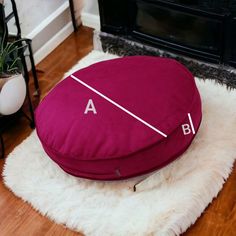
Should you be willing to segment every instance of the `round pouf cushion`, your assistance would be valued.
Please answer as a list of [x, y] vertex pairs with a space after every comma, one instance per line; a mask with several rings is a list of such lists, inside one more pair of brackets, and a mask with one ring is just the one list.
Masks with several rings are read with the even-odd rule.
[[36, 127], [39, 138], [46, 152], [63, 170], [72, 175], [91, 179], [104, 180], [118, 180], [144, 174], [162, 167], [179, 157], [188, 147], [196, 134], [201, 122], [201, 100], [193, 76], [183, 65], [172, 59], [144, 56], [134, 56], [121, 58], [100, 62], [78, 71], [61, 82], [44, 98], [36, 111]]

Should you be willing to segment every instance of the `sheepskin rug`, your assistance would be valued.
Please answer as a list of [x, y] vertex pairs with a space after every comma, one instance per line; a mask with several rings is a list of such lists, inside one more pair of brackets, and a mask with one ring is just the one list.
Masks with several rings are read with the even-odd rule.
[[[199, 131], [190, 148], [178, 159], [164, 168], [149, 175], [118, 182], [101, 182], [82, 179], [71, 176], [62, 171], [57, 165], [48, 158], [41, 145], [35, 131], [7, 157], [3, 173], [5, 183], [11, 191], [32, 205], [35, 209], [56, 222], [63, 224], [72, 229], [88, 235], [125, 235], [178, 235], [185, 231], [190, 225], [194, 223], [211, 201], [216, 197], [230, 173], [236, 156], [236, 91], [228, 91], [225, 87], [208, 80], [204, 81], [196, 78], [197, 84], [201, 94], [203, 105], [203, 120]], [[93, 51], [76, 65], [69, 73], [98, 61], [110, 59], [116, 56], [96, 51]], [[139, 182], [137, 191], [133, 193], [133, 185]]]

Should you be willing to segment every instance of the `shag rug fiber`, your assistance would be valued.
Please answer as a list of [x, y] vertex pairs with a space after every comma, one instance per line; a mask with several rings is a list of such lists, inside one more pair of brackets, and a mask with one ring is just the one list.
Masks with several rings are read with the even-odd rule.
[[[72, 229], [88, 235], [170, 235], [178, 235], [185, 231], [190, 225], [194, 223], [208, 205], [219, 192], [230, 173], [236, 156], [236, 92], [227, 90], [224, 86], [216, 84], [212, 81], [195, 79], [203, 101], [203, 120], [199, 131], [191, 146], [181, 157], [164, 168], [153, 173], [137, 186], [137, 191], [133, 193], [133, 185], [143, 179], [144, 176], [134, 178], [129, 180], [114, 182], [103, 182], [87, 180], [74, 177], [67, 174], [48, 158], [41, 145], [35, 131], [7, 157], [3, 173], [5, 183], [11, 191], [32, 205], [35, 209], [56, 222], [63, 224]], [[69, 73], [73, 71], [98, 61], [110, 59], [116, 56], [96, 51], [93, 51], [76, 65]]]

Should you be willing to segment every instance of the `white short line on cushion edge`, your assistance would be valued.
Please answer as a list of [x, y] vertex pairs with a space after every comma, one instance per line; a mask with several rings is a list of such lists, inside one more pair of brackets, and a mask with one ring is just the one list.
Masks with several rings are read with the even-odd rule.
[[190, 113], [188, 113], [188, 116], [191, 127], [193, 134], [195, 134], [195, 131], [192, 120]]
[[128, 114], [142, 123], [148, 127], [161, 135], [166, 138], [167, 138], [167, 135], [150, 124], [134, 114], [125, 108], [114, 101], [103, 94], [92, 87], [81, 80], [75, 76], [74, 75], [70, 75], [72, 79], [73, 79], [89, 89], [106, 100], [114, 105]]

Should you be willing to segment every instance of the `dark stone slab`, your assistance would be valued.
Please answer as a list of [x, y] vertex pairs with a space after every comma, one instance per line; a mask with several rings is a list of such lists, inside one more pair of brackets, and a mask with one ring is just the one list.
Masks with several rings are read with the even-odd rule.
[[158, 48], [153, 47], [133, 41], [131, 41], [124, 37], [114, 36], [114, 35], [101, 32], [99, 36], [102, 44], [103, 51], [122, 56], [141, 55], [160, 56], [164, 57], [173, 58], [185, 65], [193, 74], [193, 75], [198, 77], [204, 80], [209, 79], [215, 80], [217, 83], [224, 84], [229, 88], [236, 88], [236, 71], [231, 67], [222, 65], [212, 64], [201, 62], [194, 59], [189, 58], [158, 49]]

